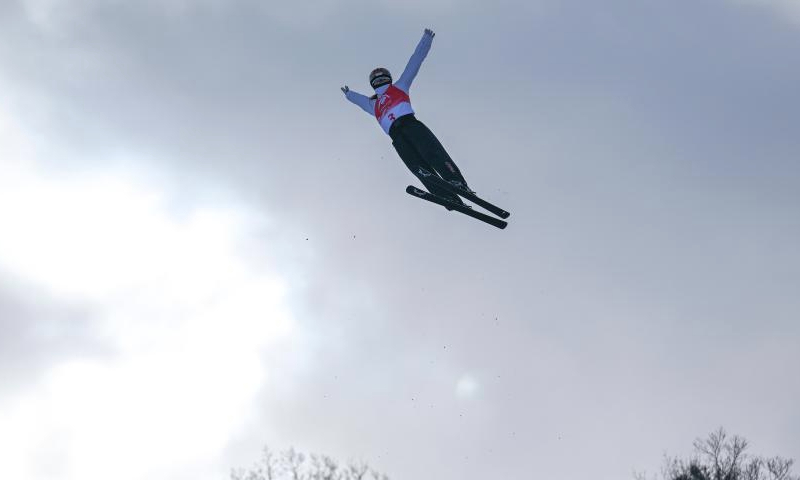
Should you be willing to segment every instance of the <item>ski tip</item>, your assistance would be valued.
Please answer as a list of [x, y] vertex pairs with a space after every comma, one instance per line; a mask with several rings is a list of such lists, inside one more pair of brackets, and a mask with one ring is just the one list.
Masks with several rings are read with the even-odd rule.
[[425, 192], [413, 186], [409, 185], [406, 189], [406, 192], [409, 194], [420, 197], [424, 196], [427, 192]]

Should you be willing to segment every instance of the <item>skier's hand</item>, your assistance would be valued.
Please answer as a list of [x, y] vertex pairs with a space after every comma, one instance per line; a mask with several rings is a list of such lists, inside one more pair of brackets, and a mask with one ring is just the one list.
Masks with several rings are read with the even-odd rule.
[[425, 29], [424, 35], [432, 37], [431, 38], [435, 37], [435, 33], [430, 29]]
[[346, 85], [343, 87], [341, 87], [342, 92], [346, 95], [349, 91], [349, 87]]

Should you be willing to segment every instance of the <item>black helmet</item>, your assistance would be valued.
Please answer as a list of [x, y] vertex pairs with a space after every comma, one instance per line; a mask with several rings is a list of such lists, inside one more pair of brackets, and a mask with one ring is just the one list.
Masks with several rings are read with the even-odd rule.
[[392, 83], [392, 78], [390, 73], [387, 69], [383, 68], [377, 68], [372, 71], [369, 78], [371, 86], [375, 89], [379, 88], [381, 86]]

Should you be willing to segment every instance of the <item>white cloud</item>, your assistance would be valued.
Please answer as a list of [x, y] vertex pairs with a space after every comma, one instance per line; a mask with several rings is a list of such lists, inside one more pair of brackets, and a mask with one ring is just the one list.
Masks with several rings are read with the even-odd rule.
[[0, 114], [0, 140], [5, 156], [0, 181], [0, 268], [56, 296], [94, 306], [97, 334], [115, 355], [106, 358], [82, 357], [53, 367], [34, 387], [0, 398], [0, 446], [4, 459], [0, 468], [0, 478], [100, 480], [112, 476], [121, 479], [213, 478], [216, 473], [207, 468], [245, 421], [269, 373], [262, 359], [265, 350], [296, 335], [292, 318], [284, 302], [286, 283], [264, 264], [261, 253], [251, 255], [241, 246], [263, 219], [242, 205], [198, 206], [179, 219], [166, 208], [165, 192], [128, 174], [116, 171], [58, 179], [41, 173], [21, 157], [35, 154], [23, 130]]
[[[142, 0], [135, 5], [137, 9], [144, 10], [155, 16], [162, 17], [180, 17], [198, 11], [216, 11], [247, 8], [255, 4], [264, 16], [289, 26], [301, 28], [317, 27], [336, 13], [357, 9], [361, 11], [366, 7], [363, 2], [352, 0], [308, 0], [300, 2], [293, 0], [271, 0], [253, 3], [239, 0]], [[41, 29], [52, 34], [61, 34], [75, 28], [90, 17], [92, 11], [101, 8], [130, 7], [130, 3], [122, 0], [22, 0], [22, 5], [28, 20]], [[375, 15], [379, 14], [381, 9], [411, 15], [424, 11], [429, 14], [453, 11], [474, 3], [472, 0], [411, 0], [403, 2], [388, 0], [378, 0]]]
[[466, 2], [463, 0], [411, 0], [402, 2], [398, 2], [391, 0], [378, 0], [383, 8], [411, 13], [423, 11], [430, 12], [442, 12], [457, 9], [455, 8], [464, 7], [472, 1]]
[[[6, 111], [5, 105], [0, 104], [0, 160], [0, 182], [4, 178], [8, 178], [12, 175], [18, 174], [26, 165], [30, 164], [35, 153], [35, 146], [32, 140], [14, 121], [13, 116]], [[0, 88], [6, 89], [6, 85], [0, 84]]]
[[739, 4], [759, 6], [773, 10], [776, 14], [785, 20], [800, 26], [800, 0], [733, 0]]
[[[100, 8], [112, 8], [130, 7], [130, 3], [122, 0], [23, 0], [22, 5], [28, 20], [39, 28], [52, 34], [60, 34], [70, 30], [89, 18], [93, 10]], [[335, 11], [343, 8], [345, 2], [334, 0], [310, 0], [302, 2], [291, 0], [271, 0], [266, 2], [255, 2], [264, 15], [291, 26], [302, 27], [316, 26]], [[154, 16], [171, 18], [184, 16], [197, 11], [216, 11], [233, 9], [251, 6], [250, 2], [218, 0], [144, 0], [137, 3], [135, 8], [146, 11]], [[440, 0], [451, 3], [455, 0]]]

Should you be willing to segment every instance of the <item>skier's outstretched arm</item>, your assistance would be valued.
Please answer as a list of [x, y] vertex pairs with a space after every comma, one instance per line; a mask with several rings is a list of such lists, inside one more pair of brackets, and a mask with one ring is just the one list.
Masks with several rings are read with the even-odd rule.
[[430, 50], [435, 33], [431, 29], [426, 29], [421, 39], [402, 74], [395, 84], [399, 88], [407, 93], [409, 92], [412, 83], [417, 75], [424, 60]]
[[374, 113], [370, 98], [366, 96], [350, 90], [348, 86], [341, 87], [341, 89], [344, 94], [349, 101], [357, 105], [370, 115], [374, 115]]

